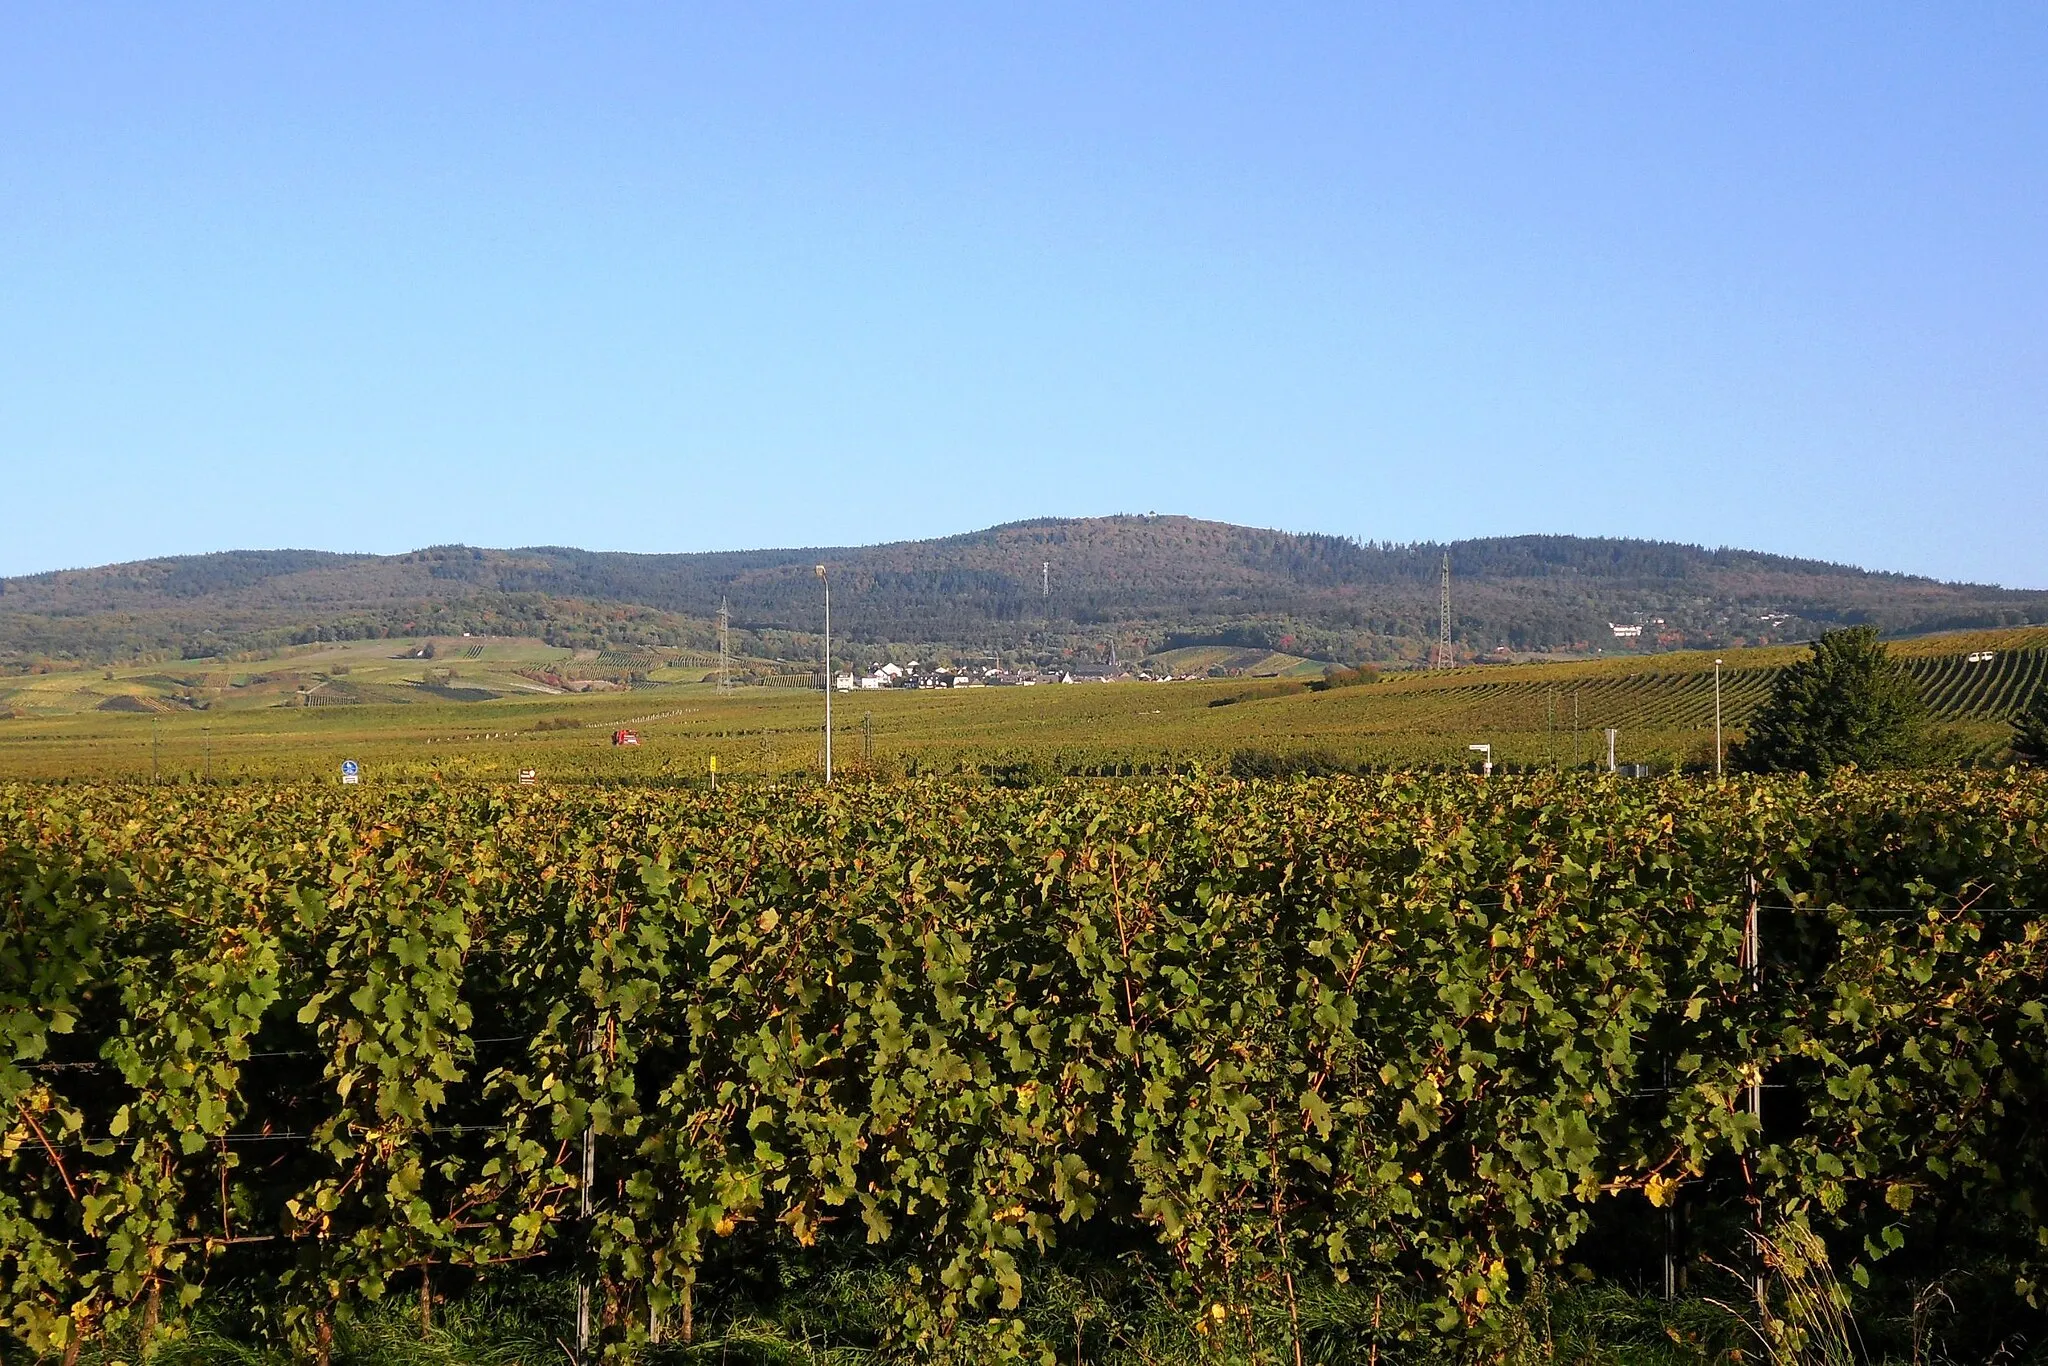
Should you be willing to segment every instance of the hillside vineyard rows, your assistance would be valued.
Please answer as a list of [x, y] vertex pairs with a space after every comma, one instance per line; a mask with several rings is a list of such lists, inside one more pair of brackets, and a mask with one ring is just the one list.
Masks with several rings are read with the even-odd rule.
[[[1462, 702], [1476, 717], [1489, 712], [1504, 722], [1517, 712], [1515, 729], [1541, 728], [1546, 719], [1557, 726], [1559, 703], [1569, 709], [1575, 694], [1583, 716], [1599, 717], [1602, 725], [1658, 731], [1697, 729], [1711, 724], [1714, 712], [1713, 672], [1696, 668], [1685, 671], [1643, 671], [1545, 683], [1514, 680], [1486, 681], [1483, 675], [1467, 683], [1431, 689], [1431, 699], [1447, 710]], [[2048, 646], [1984, 652], [1989, 658], [1972, 660], [1977, 652], [1904, 656], [1897, 662], [1918, 688], [1931, 716], [1945, 722], [2004, 721], [2019, 712], [2048, 677]], [[1742, 667], [1725, 670], [1721, 682], [1723, 718], [1730, 725], [1746, 720], [1768, 697], [1779, 669], [1773, 667]]]
[[1932, 713], [1945, 719], [1964, 720], [2006, 719], [2021, 710], [2041, 686], [2048, 682], [2048, 647], [1990, 653], [1991, 658], [1972, 658], [1970, 654], [1912, 658], [1902, 662]]
[[[843, 699], [836, 718], [839, 762], [868, 773], [1156, 776], [1225, 766], [1236, 749], [1320, 750], [1359, 766], [1464, 766], [1469, 742], [1490, 742], [1495, 760], [1523, 768], [1560, 768], [1602, 760], [1602, 729], [1618, 729], [1620, 761], [1711, 771], [1714, 707], [1712, 657], [1698, 654], [1394, 674], [1375, 684], [1310, 693], [1305, 679], [1245, 679], [1052, 687], [864, 692]], [[53, 715], [41, 700], [82, 683], [54, 675], [16, 685], [13, 719], [0, 718], [0, 777], [298, 778], [332, 775], [342, 758], [358, 759], [371, 782], [466, 778], [506, 781], [530, 766], [551, 781], [702, 782], [713, 754], [731, 780], [776, 780], [819, 770], [822, 756], [819, 696], [802, 688], [739, 688], [726, 695], [692, 682], [571, 698], [475, 691], [476, 701], [389, 683], [376, 687], [421, 699], [409, 705], [241, 706], [233, 696], [208, 697], [206, 711], [160, 700], [148, 715], [90, 711]], [[1994, 766], [2006, 761], [2010, 721], [2048, 681], [2048, 640], [2032, 629], [1902, 643], [1895, 658], [1923, 691], [1943, 762]], [[1797, 648], [1731, 651], [1721, 677], [1724, 738], [1734, 743]], [[303, 676], [330, 679], [317, 695], [342, 694], [367, 669], [360, 654], [341, 653]], [[639, 727], [643, 746], [620, 752], [606, 742], [616, 726]]]
[[1670, 783], [1458, 776], [999, 789], [937, 782], [706, 794], [584, 790], [0, 787], [0, 1307], [6, 1332], [47, 1353], [253, 1285], [301, 1351], [365, 1302], [437, 1275], [512, 1276], [572, 1267], [596, 1290], [598, 1334], [617, 1345], [715, 1313], [720, 1270], [775, 1254], [864, 1249], [904, 1267], [894, 1310], [903, 1341], [957, 1343], [1009, 1332], [1032, 1263], [1057, 1248], [1133, 1249], [1195, 1305], [1277, 1296], [1280, 1283], [1392, 1272], [1428, 1296], [1443, 1332], [1481, 1321], [1544, 1274], [1645, 1274], [1615, 1262], [1678, 1231], [1682, 1265], [1735, 1257], [1745, 1228], [1800, 1215], [1831, 1237], [1849, 1274], [1967, 1251], [2019, 1302], [2042, 1296], [2048, 1205], [2048, 780], [2012, 774]]

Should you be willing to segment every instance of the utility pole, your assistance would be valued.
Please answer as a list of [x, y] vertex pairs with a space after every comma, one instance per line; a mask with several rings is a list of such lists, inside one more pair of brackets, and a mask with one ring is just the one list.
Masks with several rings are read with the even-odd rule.
[[160, 736], [157, 717], [152, 714], [151, 740], [152, 762], [152, 772], [151, 776], [152, 784], [158, 783], [159, 777]]
[[1616, 771], [1615, 745], [1618, 732], [1616, 728], [1606, 728], [1605, 733], [1607, 744], [1607, 770], [1610, 774]]
[[1714, 724], [1715, 746], [1715, 777], [1720, 778], [1723, 774], [1722, 704], [1721, 683], [1722, 659], [1716, 658], [1714, 662]]
[[821, 564], [815, 567], [816, 575], [824, 586], [824, 657], [825, 711], [824, 734], [824, 783], [829, 786], [832, 780], [832, 727], [831, 712], [833, 685], [830, 639], [830, 585], [825, 566]]
[[1042, 595], [1049, 608], [1049, 561], [1044, 561], [1042, 565]]
[[864, 713], [863, 726], [863, 761], [871, 767], [873, 759], [872, 711]]
[[1441, 574], [1439, 634], [1433, 667], [1438, 670], [1449, 669], [1452, 665], [1451, 638], [1450, 557], [1447, 551], [1442, 558]]
[[204, 743], [203, 756], [203, 777], [204, 781], [210, 782], [210, 720], [203, 727]]

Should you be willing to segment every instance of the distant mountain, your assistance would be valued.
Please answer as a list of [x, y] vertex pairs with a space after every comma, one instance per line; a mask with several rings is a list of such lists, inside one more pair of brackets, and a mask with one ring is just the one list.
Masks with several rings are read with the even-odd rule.
[[[943, 539], [869, 546], [649, 555], [543, 547], [505, 550], [442, 546], [389, 557], [307, 551], [238, 551], [41, 574], [0, 581], [0, 659], [18, 668], [39, 657], [112, 658], [164, 653], [198, 656], [302, 641], [470, 632], [531, 635], [574, 645], [708, 645], [721, 600], [751, 653], [805, 650], [821, 623], [814, 564], [830, 566], [836, 635], [847, 642], [1051, 654], [1115, 642], [1124, 653], [1199, 642], [1273, 647], [1325, 658], [1418, 658], [1435, 638], [1441, 558], [1451, 556], [1456, 642], [1462, 652], [1652, 648], [1805, 638], [1832, 624], [1870, 622], [1893, 634], [2048, 622], [2048, 594], [1934, 580], [1748, 551], [1629, 540], [1530, 535], [1438, 544], [1370, 544], [1169, 516], [1028, 520]], [[1611, 626], [1644, 628], [1623, 646]]]

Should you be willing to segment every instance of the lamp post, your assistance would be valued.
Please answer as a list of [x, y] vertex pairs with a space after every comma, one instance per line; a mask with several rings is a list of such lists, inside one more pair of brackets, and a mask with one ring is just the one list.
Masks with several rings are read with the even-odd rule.
[[1721, 676], [1722, 660], [1717, 657], [1714, 662], [1714, 689], [1715, 709], [1714, 714], [1716, 769], [1717, 779], [1723, 775]]
[[824, 782], [828, 786], [832, 779], [832, 734], [831, 711], [833, 684], [830, 645], [830, 585], [825, 566], [821, 564], [815, 567], [816, 574], [824, 586], [824, 675], [825, 697], [824, 746]]

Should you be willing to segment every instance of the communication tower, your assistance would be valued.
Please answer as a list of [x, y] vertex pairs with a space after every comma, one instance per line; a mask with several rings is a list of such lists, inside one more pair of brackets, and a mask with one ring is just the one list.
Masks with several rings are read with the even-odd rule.
[[719, 650], [719, 661], [716, 688], [717, 693], [731, 692], [729, 637], [729, 614], [727, 600], [722, 596], [719, 614], [718, 636]]
[[1451, 648], [1451, 606], [1450, 589], [1451, 575], [1450, 556], [1444, 553], [1441, 569], [1440, 616], [1439, 634], [1432, 668], [1441, 670], [1452, 667], [1453, 660]]

